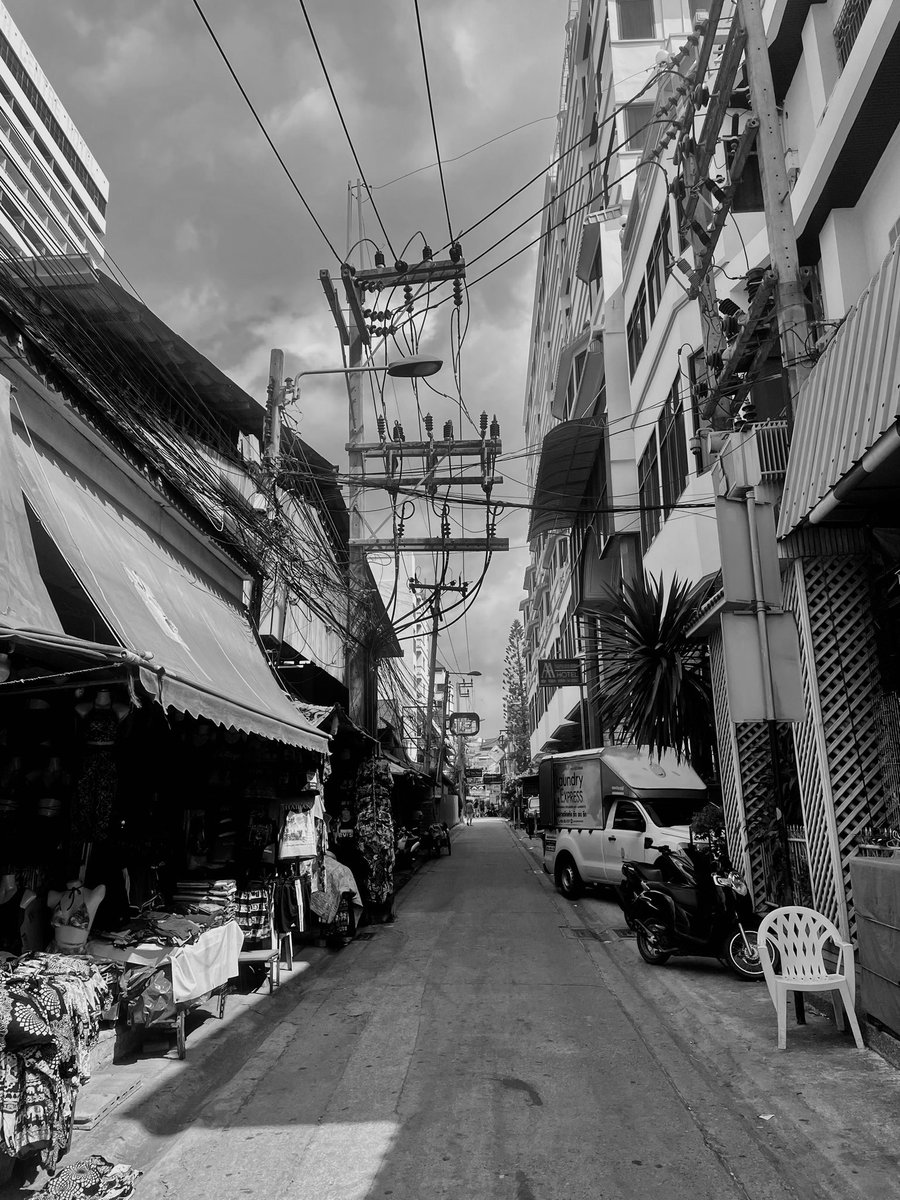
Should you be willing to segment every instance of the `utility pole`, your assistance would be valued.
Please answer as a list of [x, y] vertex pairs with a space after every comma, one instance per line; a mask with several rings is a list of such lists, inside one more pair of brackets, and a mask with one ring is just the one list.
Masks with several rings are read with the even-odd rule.
[[785, 149], [780, 116], [778, 111], [760, 0], [738, 0], [738, 15], [746, 37], [745, 60], [752, 107], [759, 121], [757, 141], [771, 267], [776, 276], [776, 308], [782, 360], [788, 383], [787, 414], [791, 428], [793, 399], [809, 370], [808, 355], [808, 331], [806, 302], [800, 269], [785, 158]]
[[[273, 348], [270, 352], [269, 374], [267, 390], [265, 440], [263, 451], [269, 495], [270, 517], [275, 514], [277, 502], [277, 490], [280, 467], [282, 414], [285, 398], [284, 371], [284, 352]], [[272, 619], [277, 615], [279, 630], [275, 661], [280, 661], [284, 639], [288, 597], [286, 582], [279, 562], [276, 557], [272, 577]], [[269, 631], [273, 633], [272, 622], [270, 618]], [[260, 617], [262, 598], [260, 596]]]
[[[445, 592], [459, 593], [464, 597], [468, 591], [468, 584], [464, 582], [457, 584], [445, 584], [441, 583], [429, 584], [421, 583], [415, 578], [408, 584], [413, 593], [431, 591], [430, 605], [432, 621], [429, 656], [429, 677], [426, 710], [425, 738], [423, 755], [426, 771], [431, 771], [437, 655], [437, 647], [441, 609], [441, 595]], [[443, 727], [441, 734], [443, 740]]]

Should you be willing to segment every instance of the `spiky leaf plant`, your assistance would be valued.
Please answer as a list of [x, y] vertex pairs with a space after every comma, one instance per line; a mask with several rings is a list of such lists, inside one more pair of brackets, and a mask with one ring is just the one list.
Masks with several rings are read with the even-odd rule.
[[712, 723], [712, 699], [705, 663], [705, 647], [686, 636], [709, 592], [707, 583], [693, 585], [675, 577], [667, 588], [655, 577], [643, 574], [617, 591], [609, 591], [609, 606], [599, 615], [601, 672], [600, 699], [606, 725], [618, 729], [625, 740], [648, 747], [657, 756], [667, 749], [698, 764], [709, 762], [714, 738]]

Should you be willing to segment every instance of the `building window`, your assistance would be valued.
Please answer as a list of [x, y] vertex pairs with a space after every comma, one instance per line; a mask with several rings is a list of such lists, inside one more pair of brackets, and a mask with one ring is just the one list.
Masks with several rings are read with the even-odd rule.
[[633, 103], [624, 108], [623, 113], [625, 137], [627, 144], [627, 150], [635, 152], [642, 151], [646, 143], [653, 116], [653, 104]]
[[640, 40], [651, 39], [655, 37], [655, 25], [653, 0], [617, 0], [619, 35], [620, 40]]
[[642, 553], [646, 553], [661, 526], [662, 520], [660, 505], [660, 494], [657, 437], [654, 429], [638, 465], [638, 473]]
[[681, 376], [679, 372], [665, 402], [657, 424], [661, 483], [661, 500], [665, 515], [668, 515], [679, 499], [687, 483], [689, 472], [683, 398], [680, 393]]
[[670, 243], [670, 217], [667, 202], [661, 220], [653, 241], [646, 272], [647, 294], [649, 321], [652, 323], [658, 309], [664, 290], [672, 258]]
[[6, 37], [0, 34], [0, 56], [37, 114], [44, 124], [69, 164], [102, 215], [106, 213], [106, 201], [76, 152], [73, 146]]
[[629, 318], [627, 328], [627, 340], [630, 374], [633, 378], [642, 354], [647, 338], [646, 285], [642, 282]]

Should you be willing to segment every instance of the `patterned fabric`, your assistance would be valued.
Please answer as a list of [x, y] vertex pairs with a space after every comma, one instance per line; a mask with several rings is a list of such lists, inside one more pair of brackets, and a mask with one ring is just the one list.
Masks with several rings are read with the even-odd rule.
[[365, 887], [368, 903], [379, 905], [389, 903], [393, 894], [394, 882], [393, 877], [395, 850], [391, 798], [393, 784], [388, 763], [385, 759], [370, 758], [361, 764], [356, 778], [356, 800], [357, 812], [356, 827], [359, 850], [367, 868]]
[[57, 954], [35, 954], [19, 960], [12, 973], [0, 979], [0, 1151], [12, 1157], [26, 1157], [40, 1151], [42, 1164], [52, 1169], [61, 1150], [67, 1145], [77, 1092], [90, 1075], [90, 1053], [98, 1034], [101, 1014], [111, 1000], [111, 990], [105, 970], [86, 959]]
[[134, 1185], [142, 1172], [123, 1164], [113, 1164], [98, 1154], [62, 1167], [36, 1196], [51, 1200], [123, 1200], [133, 1194]]
[[95, 841], [104, 840], [107, 835], [118, 784], [116, 764], [113, 751], [100, 746], [93, 747], [89, 744], [78, 780], [72, 814], [72, 830], [76, 839]]
[[270, 937], [270, 906], [269, 895], [266, 889], [250, 889], [237, 894], [236, 919], [244, 934], [246, 942], [265, 940]]

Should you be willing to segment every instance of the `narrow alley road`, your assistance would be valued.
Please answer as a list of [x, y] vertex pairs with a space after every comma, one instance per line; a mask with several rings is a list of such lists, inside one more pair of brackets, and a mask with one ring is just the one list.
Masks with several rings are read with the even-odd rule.
[[[712, 1008], [697, 1019], [697, 1041], [710, 1029], [706, 1046], [676, 1037], [659, 1014], [673, 1003], [652, 989], [673, 988], [682, 1006], [707, 982], [724, 981], [726, 1003], [749, 997], [762, 1014], [764, 991], [731, 980], [714, 963], [698, 975], [643, 967], [631, 943], [615, 941], [616, 909], [604, 905], [610, 943], [585, 935], [603, 900], [573, 905], [558, 896], [532, 848], [502, 820], [482, 820], [454, 832], [453, 855], [427, 864], [400, 895], [397, 924], [376, 929], [240, 1018], [217, 1053], [219, 1085], [197, 1096], [188, 1117], [155, 1118], [154, 1137], [131, 1162], [145, 1170], [135, 1194], [141, 1200], [238, 1200], [241, 1196], [272, 1200], [431, 1200], [650, 1200], [686, 1196], [694, 1200], [781, 1200], [818, 1197], [900, 1196], [896, 1155], [843, 1143], [854, 1114], [834, 1117], [834, 1145], [820, 1146], [819, 1116], [797, 1099], [800, 1126], [784, 1119], [778, 1132], [765, 1122], [786, 1100], [748, 1101], [715, 1046], [715, 1029], [727, 1026]], [[874, 1055], [844, 1048], [832, 1026], [824, 1052], [839, 1071], [869, 1071], [860, 1094], [880, 1092], [867, 1119], [874, 1122], [900, 1098], [895, 1073]], [[152, 1097], [148, 1087], [142, 1102], [93, 1131], [91, 1149], [127, 1150], [111, 1141], [124, 1121], [139, 1125]], [[623, 1002], [622, 962], [634, 967], [633, 983], [647, 982], [650, 991]], [[805, 1052], [783, 1058], [792, 1095], [803, 1093], [789, 1071], [805, 1068]], [[755, 1054], [747, 1036], [733, 1046], [735, 1073]], [[239, 1054], [240, 1021], [256, 1046]], [[774, 1024], [766, 1013], [763, 1038], [774, 1047]]]
[[553, 894], [535, 884], [536, 866], [502, 821], [482, 820], [456, 834], [453, 855], [423, 869], [402, 894], [398, 921], [347, 949], [305, 990], [292, 1015], [271, 1032], [259, 1055], [208, 1104], [142, 1182], [139, 1196], [224, 1200], [245, 1196], [307, 1200], [412, 1200], [439, 1196], [454, 1200], [596, 1200], [600, 1197], [667, 1197], [687, 1183], [695, 1200], [720, 1200], [741, 1194], [645, 1048], [577, 940], [564, 936], [569, 922]]

